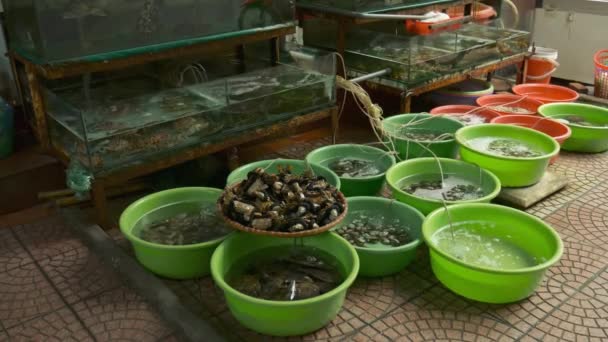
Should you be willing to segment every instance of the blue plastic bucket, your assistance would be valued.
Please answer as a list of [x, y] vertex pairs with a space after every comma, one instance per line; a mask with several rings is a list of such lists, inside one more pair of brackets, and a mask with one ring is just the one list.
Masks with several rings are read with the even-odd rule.
[[14, 114], [13, 109], [7, 102], [0, 98], [0, 158], [5, 158], [12, 154], [13, 150], [14, 134]]

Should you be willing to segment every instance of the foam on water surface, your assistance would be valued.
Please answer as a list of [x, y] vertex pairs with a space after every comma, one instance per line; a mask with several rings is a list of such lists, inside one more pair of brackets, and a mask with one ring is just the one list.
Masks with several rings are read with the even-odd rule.
[[502, 237], [492, 236], [492, 224], [476, 222], [463, 222], [450, 226], [446, 226], [438, 230], [431, 238], [433, 244], [440, 250], [468, 264], [500, 270], [513, 270], [531, 267], [538, 264], [538, 260], [513, 242], [509, 235]]
[[544, 153], [540, 149], [535, 146], [531, 145], [519, 140], [499, 137], [482, 137], [468, 140], [466, 144], [475, 150], [500, 156], [507, 157], [514, 157], [527, 158], [540, 156]]

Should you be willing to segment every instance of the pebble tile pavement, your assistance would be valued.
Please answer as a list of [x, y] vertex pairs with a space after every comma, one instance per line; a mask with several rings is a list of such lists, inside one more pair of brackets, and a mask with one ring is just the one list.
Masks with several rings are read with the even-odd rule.
[[[537, 293], [525, 300], [508, 305], [490, 305], [471, 301], [453, 294], [439, 283], [430, 270], [427, 251], [421, 249], [417, 260], [399, 275], [377, 279], [358, 279], [352, 288], [338, 317], [326, 327], [308, 336], [284, 339], [290, 341], [538, 341], [608, 341], [608, 154], [586, 155], [562, 153], [558, 163], [551, 167], [554, 171], [567, 175], [572, 182], [566, 189], [529, 209], [531, 213], [552, 224], [562, 237], [565, 247], [563, 259], [549, 270]], [[41, 221], [17, 226], [0, 228], [0, 341], [177, 341], [177, 337], [163, 322], [153, 308], [132, 290], [127, 287], [83, 245], [58, 217], [50, 217]], [[205, 319], [211, 321], [229, 340], [242, 341], [284, 340], [260, 335], [240, 326], [231, 315], [224, 302], [221, 293], [208, 278], [189, 281], [166, 281], [186, 306]], [[324, 139], [277, 152], [281, 157], [302, 158], [310, 149], [330, 143]], [[128, 244], [117, 231], [110, 231], [117, 243], [130, 252]]]

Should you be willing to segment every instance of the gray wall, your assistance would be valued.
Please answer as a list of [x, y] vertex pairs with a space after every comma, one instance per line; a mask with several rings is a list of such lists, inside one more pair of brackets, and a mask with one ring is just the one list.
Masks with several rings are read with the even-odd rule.
[[[519, 11], [520, 23], [518, 29], [527, 31], [531, 31], [533, 27], [534, 12], [536, 1], [534, 0], [512, 0], [517, 7]], [[514, 22], [513, 17], [513, 12], [510, 6], [504, 5], [502, 11], [506, 25], [510, 25]]]

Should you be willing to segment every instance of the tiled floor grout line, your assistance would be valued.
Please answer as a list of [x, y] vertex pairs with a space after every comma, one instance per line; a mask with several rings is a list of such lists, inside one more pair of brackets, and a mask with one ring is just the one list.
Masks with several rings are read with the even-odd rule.
[[340, 342], [345, 341], [350, 341], [352, 337], [356, 335], [363, 327], [367, 327], [366, 326], [365, 324], [364, 326], [360, 328], [353, 331], [354, 332], [349, 332], [349, 333], [345, 335], [347, 336], [343, 336], [337, 340]]
[[[19, 268], [32, 264], [34, 262], [33, 258], [32, 260], [24, 263], [19, 264], [16, 266], [7, 268], [0, 273], [5, 273], [16, 269]], [[30, 257], [32, 256], [28, 253], [30, 256]]]
[[6, 334], [6, 335], [8, 339], [8, 332], [6, 328], [5, 328], [3, 323], [2, 322], [1, 320], [0, 322], [0, 332], [2, 332]]
[[[365, 328], [369, 327], [375, 330], [375, 328], [373, 328], [373, 324], [384, 319], [392, 314], [397, 310], [406, 304], [422, 296], [427, 292], [431, 290], [436, 287], [440, 287], [444, 286], [439, 282], [435, 282], [423, 290], [419, 293], [409, 298], [403, 303], [388, 311], [377, 318], [357, 329], [351, 334], [342, 338], [340, 341], [346, 341], [350, 337]], [[505, 325], [516, 330], [522, 334], [521, 338], [525, 336], [529, 330], [525, 332], [522, 331], [508, 321], [499, 318], [489, 314], [486, 314], [487, 310], [483, 310], [484, 317]], [[345, 308], [345, 310], [356, 317], [359, 317], [353, 313], [353, 312]], [[420, 276], [421, 275], [414, 271], [410, 271]], [[381, 333], [383, 332], [378, 332], [383, 336], [387, 337]]]
[[[63, 295], [58, 289], [50, 278], [34, 257], [30, 250], [24, 244], [16, 233], [11, 229], [11, 232], [15, 239], [17, 240], [32, 259], [34, 264], [37, 269], [43, 276], [60, 298], [64, 304], [74, 316], [76, 320], [80, 323], [85, 330], [94, 341], [97, 341], [97, 339], [71, 305], [69, 305], [66, 299]], [[40, 317], [44, 315], [50, 313], [49, 312], [36, 316]], [[21, 322], [18, 324], [22, 324]]]
[[[566, 202], [543, 217], [539, 217], [539, 218], [543, 220], [546, 218], [551, 216], [560, 210], [581, 197], [587, 194], [595, 189], [596, 188], [592, 187], [591, 188], [582, 193], [575, 198]], [[537, 204], [553, 196], [557, 195], [562, 191], [559, 191], [555, 193], [537, 203]], [[538, 216], [531, 214], [532, 215], [538, 217]]]
[[481, 315], [482, 317], [488, 318], [505, 325], [509, 326], [522, 334], [522, 337], [525, 333], [525, 332], [521, 330], [514, 325], [498, 315], [495, 314], [486, 310], [485, 309]]
[[[580, 286], [576, 289], [573, 294], [568, 296], [546, 314], [540, 318], [539, 318], [537, 323], [528, 328], [517, 340], [518, 342], [525, 337], [539, 324], [552, 314], [575, 295], [577, 294], [592, 281], [608, 268], [608, 266], [598, 272], [588, 279]], [[567, 207], [568, 205], [586, 195], [596, 189], [592, 187], [580, 194], [575, 198], [571, 200], [564, 203], [560, 206], [543, 217], [538, 217], [542, 220], [546, 222], [546, 219], [561, 210]], [[569, 234], [564, 233], [565, 237], [568, 238], [574, 239], [576, 242], [589, 247], [599, 247], [593, 243], [590, 243], [586, 241], [581, 241], [573, 236]]]
[[[212, 309], [200, 299], [198, 294], [202, 293], [202, 289], [199, 282], [197, 280], [196, 285], [197, 292], [192, 293], [191, 289], [187, 288], [187, 292], [200, 306], [204, 311], [204, 312], [208, 314], [210, 319], [216, 318], [218, 319], [219, 323], [214, 323], [210, 320], [208, 323], [217, 328], [222, 332], [231, 330], [226, 326], [219, 317], [219, 316], [230, 309], [225, 308], [221, 312], [214, 313]], [[184, 304], [181, 298], [176, 294], [182, 305], [189, 311], [200, 318], [200, 314], [191, 310], [189, 306]], [[230, 335], [230, 337], [243, 341], [241, 337], [235, 334]], [[171, 287], [167, 286], [174, 294], [175, 292]], [[204, 317], [200, 319], [206, 320]], [[161, 339], [159, 342], [163, 341]], [[167, 335], [170, 336], [171, 334]]]
[[[591, 187], [591, 188], [577, 196], [577, 198], [571, 200], [564, 203], [559, 207], [555, 209], [543, 217], [541, 217], [531, 214], [532, 215], [540, 219], [546, 223], [546, 219], [561, 210], [567, 207], [568, 205], [586, 195], [596, 189], [595, 187]], [[575, 240], [575, 242], [591, 247], [596, 247], [605, 248], [600, 245], [596, 245], [595, 243], [591, 242], [587, 242], [587, 240], [581, 240], [577, 239], [572, 235], [565, 233], [562, 234]], [[559, 194], [557, 192], [551, 196]], [[557, 233], [560, 234], [560, 232]]]
[[156, 338], [156, 342], [163, 342], [174, 334], [175, 333], [171, 332], [167, 334], [166, 335], [161, 337], [157, 339]]
[[[366, 327], [369, 327], [375, 330], [372, 325], [377, 322], [382, 320], [382, 319], [386, 318], [404, 305], [420, 297], [429, 291], [437, 286], [441, 286], [441, 284], [436, 283], [430, 285], [419, 293], [409, 298], [402, 304], [396, 306], [379, 317], [375, 319], [370, 322], [365, 324], [361, 327], [353, 332], [353, 335], [360, 331]], [[348, 309], [344, 309], [356, 317], [358, 317]], [[381, 336], [387, 337], [380, 332], [379, 332]], [[345, 342], [345, 339], [340, 340]], [[346, 338], [351, 337], [350, 336], [344, 337]]]
[[538, 322], [529, 328], [521, 337], [517, 339], [518, 341], [527, 336], [528, 334], [548, 317], [549, 317], [562, 306], [576, 295], [580, 293], [585, 288], [602, 274], [608, 270], [608, 266], [601, 269], [588, 279], [582, 284], [577, 288], [575, 290], [572, 294], [567, 296], [566, 298], [557, 305], [552, 308], [548, 313], [538, 320]]
[[126, 286], [128, 287], [128, 284], [121, 279], [121, 285], [119, 285], [97, 292], [98, 293], [93, 293], [83, 297], [71, 304], [72, 305], [74, 305], [79, 303], [84, 302], [95, 297], [114, 291], [121, 288], [121, 287]]

